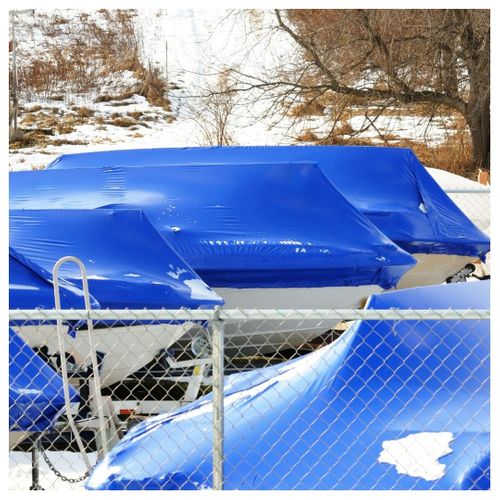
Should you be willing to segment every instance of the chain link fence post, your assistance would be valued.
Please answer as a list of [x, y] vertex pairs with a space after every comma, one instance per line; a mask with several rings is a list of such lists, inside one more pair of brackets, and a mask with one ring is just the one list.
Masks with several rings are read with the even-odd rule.
[[219, 319], [219, 315], [220, 309], [216, 309], [211, 325], [212, 337], [212, 348], [213, 366], [212, 370], [213, 382], [213, 478], [213, 490], [222, 490], [224, 478], [223, 470], [224, 464], [224, 321]]

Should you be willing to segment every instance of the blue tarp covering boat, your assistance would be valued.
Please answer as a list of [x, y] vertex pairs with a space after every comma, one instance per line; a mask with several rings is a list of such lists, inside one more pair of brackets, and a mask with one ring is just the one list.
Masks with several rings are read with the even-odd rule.
[[[64, 406], [63, 382], [60, 376], [27, 345], [13, 330], [9, 328], [9, 432], [40, 432], [52, 428]], [[78, 401], [77, 391], [69, 386], [71, 401]]]
[[[52, 281], [52, 274], [27, 259], [13, 248], [9, 246], [9, 309], [50, 309], [54, 308], [54, 291]], [[61, 307], [64, 309], [84, 309], [84, 300], [83, 291], [78, 287], [64, 280], [60, 280], [60, 285]], [[91, 294], [90, 301], [92, 309], [101, 307], [98, 302]]]
[[[335, 342], [306, 356], [275, 366], [227, 377], [225, 389], [225, 442], [224, 487], [228, 489], [489, 489], [490, 434], [489, 429], [489, 321], [467, 320], [419, 321], [357, 321]], [[151, 418], [134, 427], [96, 468], [87, 483], [88, 489], [200, 489], [212, 487], [212, 403], [210, 395], [176, 412]], [[489, 282], [473, 282], [422, 288], [391, 292], [373, 296], [367, 305], [368, 309], [489, 308]], [[430, 457], [422, 453], [426, 444], [434, 448], [444, 439], [447, 445]]]
[[[10, 173], [10, 208], [140, 209], [168, 242], [211, 287], [254, 288], [352, 286], [371, 284], [392, 288], [416, 261], [391, 241], [337, 191], [316, 165], [308, 163], [289, 163], [224, 166], [186, 166], [163, 168], [125, 168], [119, 167], [88, 169], [84, 168]], [[116, 230], [122, 239], [134, 232], [124, 227]], [[98, 299], [104, 307], [101, 297], [96, 293]]]
[[184, 165], [219, 163], [231, 164], [257, 162], [315, 162], [334, 185], [381, 230], [402, 248], [411, 253], [432, 253], [477, 256], [484, 256], [489, 250], [489, 238], [474, 225], [447, 196], [422, 165], [411, 149], [386, 147], [334, 146], [297, 146], [237, 147], [205, 147], [128, 150], [61, 155], [46, 168], [55, 169], [68, 169], [80, 167], [110, 167]]
[[[25, 257], [25, 265], [34, 265], [50, 276], [54, 265], [59, 258], [71, 254], [82, 260], [87, 270], [90, 291], [103, 308], [182, 308], [214, 307], [223, 303], [222, 299], [205, 285], [194, 272], [161, 237], [142, 212], [134, 210], [10, 210], [10, 246], [20, 255]], [[81, 283], [80, 271], [76, 265], [65, 264], [61, 267], [60, 276], [76, 286]]]

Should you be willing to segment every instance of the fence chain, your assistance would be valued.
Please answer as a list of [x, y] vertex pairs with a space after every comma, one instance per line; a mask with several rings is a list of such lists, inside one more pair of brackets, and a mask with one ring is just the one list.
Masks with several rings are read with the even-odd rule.
[[41, 453], [42, 457], [49, 468], [55, 475], [57, 477], [63, 481], [72, 484], [81, 482], [88, 478], [90, 474], [97, 465], [97, 461], [84, 475], [77, 478], [71, 478], [66, 476], [57, 470], [57, 469], [51, 461], [43, 448], [39, 442], [37, 441], [35, 445], [40, 453]]

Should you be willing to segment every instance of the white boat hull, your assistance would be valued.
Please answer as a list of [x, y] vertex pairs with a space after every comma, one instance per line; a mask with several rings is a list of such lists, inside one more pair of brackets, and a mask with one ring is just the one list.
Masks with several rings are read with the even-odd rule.
[[29, 437], [32, 433], [28, 431], [9, 431], [9, 451], [13, 450], [15, 447]]
[[[188, 322], [180, 324], [143, 325], [93, 329], [94, 343], [97, 351], [104, 354], [103, 360], [100, 372], [102, 387], [109, 386], [124, 379], [154, 359], [158, 352], [163, 348], [168, 348], [182, 337], [195, 324]], [[53, 355], [59, 352], [56, 326], [47, 324], [13, 327], [32, 348], [47, 346], [49, 355]], [[66, 353], [74, 353], [79, 363], [83, 362], [90, 366], [90, 352], [88, 334], [88, 330], [79, 330], [74, 338], [67, 333], [67, 326], [65, 330]]]
[[[230, 288], [217, 288], [213, 289], [225, 300], [225, 308], [258, 309], [354, 309], [362, 307], [369, 295], [384, 292], [377, 284], [355, 287], [284, 288], [277, 289], [269, 288], [238, 289]], [[227, 321], [225, 327], [225, 349], [229, 354], [242, 355], [266, 354], [276, 350], [299, 347], [335, 326], [332, 322], [309, 320], [305, 315], [304, 320], [259, 321], [250, 319], [244, 322]], [[439, 284], [462, 269], [468, 263], [474, 261], [475, 257], [454, 255], [424, 254], [412, 254], [419, 262], [403, 276], [396, 288], [406, 288]]]
[[[253, 288], [249, 289], [217, 288], [213, 289], [226, 301], [224, 307], [230, 309], [348, 309], [361, 307], [368, 296], [374, 293], [379, 293], [383, 290], [375, 284], [365, 286], [349, 287], [287, 288]], [[227, 321], [225, 325], [225, 350], [231, 354], [241, 354], [246, 355], [263, 354], [286, 348], [295, 348], [313, 339], [336, 325], [329, 321], [308, 320], [306, 314], [303, 320], [269, 320], [263, 321], [250, 319], [243, 322]]]
[[411, 255], [417, 260], [417, 264], [404, 275], [396, 286], [397, 289], [411, 288], [415, 287], [433, 285], [442, 283], [465, 267], [465, 265], [476, 260], [476, 257], [456, 255], [436, 254], [421, 254], [417, 253]]

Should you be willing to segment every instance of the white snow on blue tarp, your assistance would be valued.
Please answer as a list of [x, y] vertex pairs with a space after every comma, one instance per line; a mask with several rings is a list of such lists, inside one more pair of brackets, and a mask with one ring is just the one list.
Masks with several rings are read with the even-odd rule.
[[[358, 321], [335, 342], [310, 354], [278, 365], [225, 377], [224, 488], [232, 489], [489, 489], [490, 441], [489, 424], [490, 374], [489, 321], [467, 320], [419, 321]], [[151, 418], [134, 427], [94, 470], [86, 486], [90, 489], [204, 489], [212, 487], [212, 399], [209, 395], [175, 412]], [[372, 296], [367, 309], [448, 309], [489, 308], [489, 281], [409, 289]], [[421, 433], [452, 433], [451, 453], [436, 453], [445, 470], [430, 480], [400, 472], [406, 469], [379, 460], [385, 444], [411, 436], [406, 442], [416, 442]], [[414, 449], [414, 457], [422, 456], [422, 450]]]
[[411, 149], [404, 148], [353, 146], [282, 146], [254, 147], [237, 146], [233, 147], [209, 147], [127, 150], [61, 155], [46, 168], [63, 169], [79, 167], [158, 166], [178, 164], [226, 163], [231, 165], [248, 162], [276, 162], [293, 161], [316, 162], [331, 182], [380, 229], [403, 249], [412, 253], [432, 253], [483, 256], [489, 251], [489, 238], [470, 221], [444, 192], [422, 165]]
[[[17, 432], [21, 431], [40, 432], [52, 428], [64, 406], [63, 380], [55, 371], [32, 350], [13, 330], [9, 328], [9, 431]], [[70, 399], [74, 402], [78, 401], [78, 396], [74, 388], [69, 386]]]
[[298, 287], [379, 285], [385, 288], [393, 287], [414, 264], [416, 260], [398, 247], [340, 194], [316, 165], [309, 163], [235, 165], [229, 169], [226, 165], [128, 168], [114, 167], [17, 172], [10, 173], [10, 208], [105, 208], [122, 209], [133, 208], [142, 210], [162, 236], [194, 269], [209, 286], [245, 288], [260, 287]]
[[[27, 259], [26, 263], [33, 263], [51, 276], [53, 266], [59, 258], [69, 255], [78, 257], [84, 264], [87, 271], [90, 291], [103, 308], [182, 308], [214, 307], [223, 303], [222, 299], [205, 285], [197, 275], [157, 232], [143, 213], [136, 210], [10, 210], [10, 246]], [[78, 286], [81, 282], [79, 267], [67, 262], [60, 269], [60, 277]], [[198, 288], [193, 288], [193, 283], [200, 283]]]

